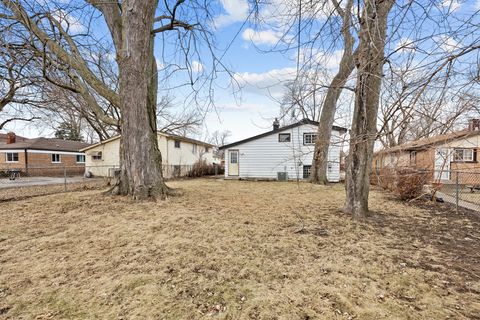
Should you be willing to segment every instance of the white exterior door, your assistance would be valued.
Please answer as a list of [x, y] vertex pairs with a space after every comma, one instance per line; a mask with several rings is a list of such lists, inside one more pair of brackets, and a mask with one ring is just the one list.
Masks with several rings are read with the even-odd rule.
[[435, 180], [441, 180], [439, 181], [445, 180], [449, 180], [450, 178], [450, 165], [452, 154], [451, 156], [451, 151], [450, 149], [442, 148], [438, 148], [440, 149], [435, 149]]
[[228, 160], [229, 158], [228, 171], [228, 175], [231, 176], [238, 176], [239, 174], [239, 151], [237, 150], [229, 150], [229, 155]]

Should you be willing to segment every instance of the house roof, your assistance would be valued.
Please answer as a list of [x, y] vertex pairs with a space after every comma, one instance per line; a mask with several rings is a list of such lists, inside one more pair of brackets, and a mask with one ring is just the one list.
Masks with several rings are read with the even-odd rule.
[[[209, 147], [213, 147], [214, 145], [198, 140], [181, 136], [164, 132], [162, 131], [157, 131], [157, 133], [162, 135], [168, 138], [169, 139], [174, 139], [189, 142], [193, 144], [203, 145]], [[118, 135], [113, 137], [97, 143], [95, 144], [90, 145], [81, 149], [82, 152], [93, 148], [106, 143], [119, 139], [122, 135]]]
[[46, 138], [42, 137], [31, 139], [26, 139], [22, 141], [18, 141], [18, 136], [16, 136], [18, 142], [7, 144], [0, 144], [0, 150], [13, 149], [20, 149], [43, 150], [62, 151], [77, 152], [86, 147], [90, 145], [83, 142], [50, 138]]
[[433, 145], [441, 144], [453, 140], [462, 139], [473, 136], [479, 135], [480, 131], [463, 130], [445, 134], [439, 135], [427, 138], [420, 139], [415, 141], [400, 145], [394, 147], [381, 150], [374, 154], [386, 154], [394, 152], [403, 151], [408, 151], [421, 150], [429, 147]]
[[[265, 137], [272, 134], [278, 133], [278, 132], [287, 130], [303, 125], [308, 124], [316, 126], [320, 125], [319, 124], [319, 122], [310, 120], [308, 119], [303, 119], [298, 122], [282, 127], [276, 130], [273, 130], [248, 138], [229, 144], [220, 147], [219, 149], [227, 149], [233, 146], [234, 146], [255, 140], [261, 138]], [[341, 132], [346, 133], [347, 129], [342, 127], [336, 126], [332, 126], [332, 129]]]
[[[3, 133], [0, 133], [0, 145], [6, 144], [8, 135]], [[28, 138], [21, 136], [16, 135], [15, 137], [17, 142], [22, 142], [28, 140]]]

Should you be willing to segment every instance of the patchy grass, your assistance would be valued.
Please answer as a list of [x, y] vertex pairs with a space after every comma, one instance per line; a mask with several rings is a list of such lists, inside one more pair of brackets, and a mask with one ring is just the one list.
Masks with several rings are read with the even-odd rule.
[[105, 179], [98, 178], [94, 179], [85, 179], [80, 182], [72, 182], [68, 181], [65, 191], [65, 184], [57, 184], [37, 185], [16, 187], [0, 188], [0, 203], [9, 201], [22, 200], [34, 197], [61, 193], [64, 192], [68, 192], [97, 189], [104, 189], [110, 183], [110, 179]]
[[156, 203], [136, 203], [127, 198], [105, 197], [96, 190], [45, 196], [2, 204], [0, 211], [0, 319], [205, 319], [480, 319], [480, 224], [478, 217], [466, 215], [456, 216], [446, 207], [430, 208], [403, 204], [380, 192], [372, 191], [371, 209], [375, 212], [364, 222], [357, 222], [340, 213], [344, 198], [343, 185], [317, 186], [301, 183], [249, 182], [200, 179], [172, 182], [171, 186], [184, 188], [185, 195]]

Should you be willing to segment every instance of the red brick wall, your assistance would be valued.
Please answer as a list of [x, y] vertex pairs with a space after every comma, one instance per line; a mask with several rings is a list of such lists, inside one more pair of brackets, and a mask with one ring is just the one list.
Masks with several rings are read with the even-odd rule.
[[25, 154], [24, 150], [18, 150], [19, 160], [17, 163], [6, 163], [6, 153], [0, 153], [0, 170], [20, 169], [23, 175], [27, 173], [31, 176], [63, 176], [65, 168], [68, 175], [84, 175], [85, 163], [76, 163], [76, 155], [65, 154], [61, 154], [60, 163], [52, 163], [52, 158], [51, 153], [28, 153], [27, 155], [28, 169], [25, 168]]
[[19, 169], [23, 171], [25, 170], [25, 151], [23, 150], [18, 150], [19, 161], [16, 163], [7, 163], [6, 160], [6, 153], [0, 152], [0, 170]]

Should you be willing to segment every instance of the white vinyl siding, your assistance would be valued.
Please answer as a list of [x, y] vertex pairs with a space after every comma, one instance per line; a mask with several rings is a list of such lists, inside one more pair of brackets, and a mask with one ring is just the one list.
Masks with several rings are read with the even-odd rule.
[[[308, 134], [315, 133], [317, 129], [314, 125], [305, 124], [285, 131], [280, 130], [267, 136], [240, 144], [232, 146], [231, 149], [239, 150], [239, 160], [238, 162], [240, 178], [260, 178], [277, 179], [277, 172], [288, 172], [288, 179], [303, 179], [304, 166], [308, 166], [312, 164], [314, 145], [304, 145], [304, 133]], [[328, 180], [332, 182], [338, 182], [340, 179], [340, 139], [338, 131], [332, 131], [332, 142], [329, 148], [328, 159], [329, 163], [328, 167], [327, 176]], [[279, 133], [291, 133], [291, 141], [279, 143]], [[227, 158], [225, 164], [229, 163], [229, 152], [225, 152]], [[228, 165], [226, 165], [225, 174], [228, 178]]]

